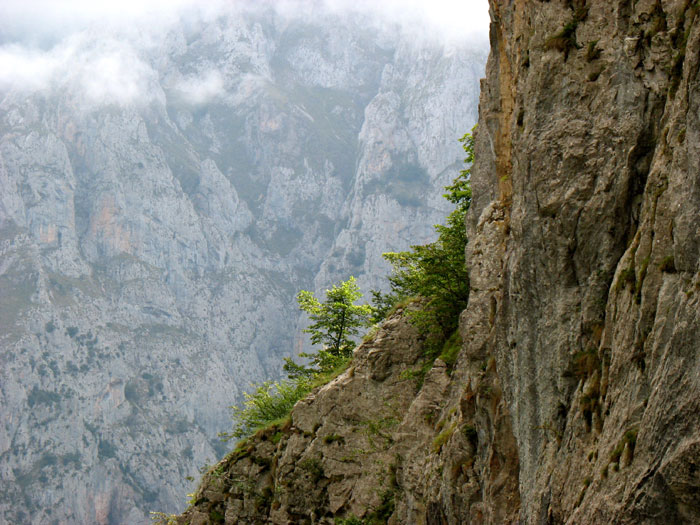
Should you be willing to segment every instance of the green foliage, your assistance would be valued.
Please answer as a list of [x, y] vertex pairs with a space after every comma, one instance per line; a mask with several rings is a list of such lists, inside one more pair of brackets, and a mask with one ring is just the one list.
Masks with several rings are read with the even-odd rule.
[[633, 288], [636, 283], [636, 278], [635, 269], [633, 265], [631, 267], [625, 268], [620, 272], [618, 281], [615, 286], [616, 291], [622, 289], [626, 284], [630, 284]]
[[392, 488], [383, 492], [380, 497], [380, 504], [362, 519], [358, 518], [356, 515], [352, 514], [345, 518], [335, 518], [334, 525], [382, 525], [386, 524], [393, 514], [395, 509], [395, 490]]
[[335, 434], [330, 434], [324, 437], [323, 439], [324, 443], [329, 444], [336, 442], [343, 444], [345, 443], [345, 439], [343, 436], [333, 433]]
[[300, 291], [297, 297], [300, 309], [307, 313], [313, 323], [304, 331], [311, 334], [311, 343], [316, 344], [322, 344], [324, 349], [333, 355], [349, 357], [355, 344], [352, 338], [358, 334], [361, 328], [366, 328], [373, 313], [371, 305], [354, 305], [362, 296], [355, 279], [352, 275], [348, 280], [337, 285], [326, 291], [326, 300], [321, 304], [313, 293], [308, 291]]
[[440, 356], [439, 356], [442, 361], [446, 363], [449, 372], [451, 372], [457, 359], [460, 350], [462, 345], [462, 340], [458, 330], [455, 330], [451, 337], [445, 341]]
[[636, 280], [635, 285], [635, 290], [634, 294], [635, 300], [639, 305], [641, 302], [641, 296], [642, 286], [647, 273], [649, 262], [650, 264], [650, 257], [648, 256], [642, 260], [640, 271], [639, 274], [639, 279]]
[[441, 432], [434, 440], [432, 445], [432, 449], [434, 453], [439, 453], [445, 443], [447, 443], [453, 434], [456, 427], [456, 424], [453, 423], [446, 429]]
[[601, 363], [597, 349], [592, 346], [587, 349], [574, 354], [572, 363], [564, 375], [568, 377], [575, 377], [584, 381], [588, 378], [592, 376], [595, 371], [600, 368]]
[[283, 380], [275, 382], [267, 381], [261, 384], [256, 385], [253, 393], [244, 393], [245, 400], [242, 406], [231, 406], [232, 414], [235, 424], [234, 430], [230, 433], [222, 433], [221, 436], [226, 440], [247, 436], [257, 429], [265, 427], [287, 416], [296, 402], [307, 394], [311, 390], [310, 381], [303, 379]]
[[471, 133], [467, 133], [458, 140], [462, 145], [466, 155], [463, 162], [469, 166], [459, 172], [458, 177], [454, 179], [453, 183], [445, 187], [447, 193], [442, 195], [449, 201], [456, 205], [465, 212], [467, 211], [471, 202], [472, 193], [469, 181], [470, 177], [471, 164], [474, 162], [474, 136], [477, 126], [472, 127]]
[[398, 301], [394, 295], [390, 294], [385, 294], [377, 290], [371, 290], [370, 292], [372, 296], [372, 305], [374, 309], [374, 315], [373, 322], [379, 322], [391, 315], [395, 309]]
[[602, 53], [601, 49], [597, 47], [598, 40], [594, 40], [589, 42], [587, 47], [586, 56], [586, 60], [589, 62], [599, 59]]
[[300, 365], [289, 359], [285, 360], [284, 369], [291, 379], [311, 378], [321, 373], [332, 371], [340, 366], [351, 357], [356, 338], [362, 330], [370, 326], [374, 318], [374, 308], [367, 304], [355, 304], [362, 296], [355, 279], [352, 275], [348, 280], [333, 286], [330, 290], [326, 290], [326, 299], [321, 303], [312, 292], [303, 290], [296, 296], [300, 309], [308, 314], [311, 323], [305, 332], [311, 334], [311, 343], [321, 344], [322, 348], [317, 353], [302, 353], [301, 356], [310, 360], [311, 367]]
[[561, 31], [550, 37], [545, 44], [545, 48], [550, 49], [555, 49], [564, 53], [565, 61], [568, 57], [570, 51], [580, 49], [580, 46], [576, 39], [576, 33], [579, 23], [585, 20], [588, 14], [588, 8], [584, 6], [576, 9], [571, 20], [565, 24]]
[[177, 516], [173, 514], [169, 514], [158, 512], [151, 511], [150, 514], [153, 525], [175, 525], [177, 522]]
[[334, 523], [337, 525], [364, 525], [365, 521], [358, 518], [353, 514], [346, 518], [335, 518]]
[[308, 458], [299, 464], [300, 468], [308, 472], [315, 484], [319, 481], [324, 477], [324, 473], [321, 461], [316, 458]]
[[410, 251], [383, 254], [385, 259], [392, 264], [392, 274], [389, 279], [393, 295], [400, 297], [420, 296], [428, 300], [423, 311], [429, 314], [425, 321], [432, 327], [438, 327], [448, 336], [456, 326], [456, 319], [460, 311], [466, 306], [469, 290], [464, 251], [467, 241], [464, 223], [464, 211], [457, 209], [448, 216], [446, 225], [435, 226], [439, 236], [435, 242], [424, 245], [412, 246]]
[[463, 430], [464, 434], [467, 439], [471, 444], [475, 451], [478, 445], [478, 432], [476, 428], [471, 424], [466, 424]]
[[212, 509], [209, 514], [209, 517], [210, 523], [215, 524], [220, 524], [225, 522], [225, 516], [221, 511], [216, 509]]
[[345, 356], [334, 355], [326, 349], [322, 349], [314, 353], [301, 352], [299, 356], [309, 360], [311, 367], [296, 363], [292, 358], [285, 358], [285, 363], [283, 368], [291, 380], [306, 380], [308, 381], [319, 376], [319, 374], [328, 372], [341, 367], [349, 358]]
[[633, 455], [636, 444], [636, 442], [638, 431], [638, 427], [633, 427], [626, 431], [622, 438], [618, 443], [614, 450], [610, 453], [610, 463], [619, 463], [620, 458], [626, 445], [629, 448], [632, 455]]
[[[391, 311], [391, 306], [411, 298], [420, 298], [422, 306], [408, 312], [412, 322], [426, 338], [426, 364], [430, 364], [440, 354], [449, 366], [453, 364], [459, 349], [455, 340], [443, 348], [445, 341], [456, 332], [460, 312], [467, 306], [469, 292], [468, 273], [466, 268], [465, 251], [467, 240], [465, 228], [465, 217], [471, 203], [470, 166], [459, 173], [451, 185], [446, 186], [445, 198], [457, 207], [448, 216], [445, 224], [434, 226], [439, 238], [430, 244], [412, 246], [410, 250], [396, 253], [392, 252], [383, 254], [384, 258], [392, 265], [392, 273], [389, 278], [390, 292], [386, 294], [373, 291], [375, 308], [381, 315]], [[474, 128], [471, 134], [467, 133], [460, 140], [466, 154], [465, 163], [471, 163], [474, 159]], [[419, 382], [425, 370], [424, 366], [417, 374]]]
[[367, 522], [373, 525], [386, 524], [394, 512], [395, 508], [395, 491], [390, 489], [381, 494], [381, 500], [379, 506], [373, 510], [368, 517]]

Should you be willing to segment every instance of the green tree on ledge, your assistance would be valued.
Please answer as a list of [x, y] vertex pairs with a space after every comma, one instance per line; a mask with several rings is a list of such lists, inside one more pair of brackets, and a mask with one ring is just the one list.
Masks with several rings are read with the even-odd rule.
[[284, 368], [289, 378], [278, 381], [269, 381], [254, 385], [253, 393], [244, 393], [244, 403], [239, 406], [231, 406], [234, 427], [232, 432], [219, 434], [225, 440], [248, 436], [258, 429], [287, 417], [295, 403], [306, 395], [316, 384], [326, 382], [350, 360], [355, 343], [353, 338], [372, 323], [374, 308], [367, 304], [354, 304], [363, 297], [353, 276], [326, 291], [326, 298], [322, 303], [309, 291], [300, 291], [297, 296], [298, 307], [308, 314], [312, 322], [305, 332], [310, 333], [312, 343], [323, 347], [315, 353], [303, 353], [299, 356], [309, 359], [309, 366], [300, 365], [287, 357]]
[[[423, 332], [433, 336], [436, 344], [440, 344], [456, 330], [459, 314], [467, 305], [469, 294], [468, 272], [466, 268], [465, 251], [467, 240], [465, 225], [465, 217], [471, 203], [470, 166], [459, 173], [451, 185], [444, 188], [448, 191], [443, 197], [457, 206], [448, 216], [444, 225], [435, 225], [438, 240], [428, 244], [412, 246], [408, 251], [383, 253], [384, 258], [392, 265], [392, 273], [389, 278], [391, 293], [385, 294], [373, 291], [375, 303], [384, 314], [389, 310], [388, 306], [408, 298], [419, 297], [425, 301], [424, 307], [412, 313], [414, 321]], [[471, 166], [474, 158], [473, 153], [474, 141], [473, 134], [467, 133], [460, 140], [467, 155], [464, 161]]]
[[303, 290], [298, 293], [297, 300], [300, 309], [308, 314], [311, 323], [305, 332], [311, 334], [311, 343], [317, 345], [323, 345], [317, 353], [303, 353], [299, 355], [310, 360], [311, 367], [299, 365], [289, 358], [285, 359], [284, 369], [292, 379], [312, 376], [332, 371], [350, 358], [355, 344], [355, 337], [372, 323], [374, 308], [368, 304], [355, 304], [362, 296], [355, 278], [351, 276], [347, 281], [342, 282], [326, 291], [326, 299], [321, 303], [312, 292]]

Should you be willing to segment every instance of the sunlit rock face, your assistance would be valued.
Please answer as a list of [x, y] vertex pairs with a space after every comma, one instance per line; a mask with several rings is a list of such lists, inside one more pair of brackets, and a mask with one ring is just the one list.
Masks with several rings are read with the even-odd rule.
[[228, 408], [251, 382], [279, 374], [281, 358], [303, 345], [294, 295], [300, 289], [323, 289], [335, 280], [355, 274], [366, 287], [381, 285], [385, 271], [380, 253], [425, 241], [446, 213], [440, 189], [456, 175], [463, 155], [457, 139], [475, 123], [479, 80], [487, 51], [468, 46], [450, 49], [391, 30], [379, 31], [361, 18], [288, 18], [270, 11], [227, 14], [215, 18], [181, 21], [154, 37], [86, 32], [55, 48], [53, 69], [29, 88], [3, 87], [0, 103], [0, 523], [139, 523], [148, 521], [148, 510], [181, 510], [198, 468], [225, 452], [216, 434], [230, 427]]

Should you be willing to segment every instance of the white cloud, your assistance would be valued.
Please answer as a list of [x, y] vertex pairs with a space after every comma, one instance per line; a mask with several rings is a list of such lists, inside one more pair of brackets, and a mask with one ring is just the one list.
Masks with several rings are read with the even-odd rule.
[[211, 70], [204, 74], [183, 78], [175, 84], [174, 89], [186, 103], [198, 105], [205, 104], [224, 93], [225, 91], [223, 78], [220, 72], [216, 70]]
[[[149, 55], [146, 51], [160, 45], [171, 27], [180, 21], [206, 21], [227, 12], [272, 7], [284, 16], [320, 18], [329, 12], [345, 17], [349, 12], [362, 13], [379, 26], [396, 24], [405, 32], [447, 43], [475, 39], [485, 42], [488, 29], [488, 0], [161, 0], [130, 0], [110, 1], [80, 0], [0, 0], [0, 90], [14, 89], [30, 92], [51, 89], [67, 90], [93, 104], [130, 104], [148, 101], [159, 94], [158, 75], [143, 57]], [[220, 72], [213, 69], [197, 76], [182, 78], [171, 86], [189, 104], [203, 104], [224, 93], [224, 80]]]
[[5, 0], [0, 3], [0, 28], [12, 38], [20, 38], [42, 40], [46, 37], [61, 37], [97, 24], [108, 28], [125, 27], [135, 22], [147, 20], [156, 24], [151, 24], [151, 29], [170, 24], [184, 12], [196, 8], [204, 13], [223, 4], [219, 1], [171, 0], [32, 0], [9, 1]]
[[54, 53], [45, 53], [35, 50], [27, 49], [19, 45], [0, 46], [0, 89], [24, 88], [33, 91], [47, 88], [60, 60]]
[[473, 35], [483, 37], [488, 32], [488, 0], [241, 0], [122, 0], [118, 1], [72, 0], [33, 0], [11, 1], [0, 1], [0, 29], [11, 37], [43, 35], [57, 35], [71, 33], [97, 23], [111, 27], [122, 27], [147, 20], [151, 29], [172, 23], [184, 14], [210, 17], [224, 11], [239, 8], [254, 9], [261, 6], [274, 6], [278, 11], [288, 14], [310, 14], [321, 12], [319, 5], [324, 5], [334, 11], [353, 11], [366, 13], [416, 30], [431, 31], [444, 38], [468, 38]]
[[384, 21], [397, 23], [406, 31], [448, 42], [471, 40], [485, 40], [488, 34], [489, 21], [488, 0], [380, 0], [326, 0], [333, 10], [349, 10], [371, 14]]
[[81, 33], [66, 38], [47, 52], [14, 44], [0, 47], [0, 89], [14, 89], [31, 92], [52, 90], [74, 93], [83, 104], [98, 105], [114, 103], [125, 105], [147, 101], [143, 98], [149, 93], [155, 94], [151, 88], [156, 78], [155, 72], [143, 61], [129, 44], [112, 38], [96, 39], [87, 34]]
[[136, 103], [148, 102], [148, 94], [154, 92], [149, 88], [151, 83], [155, 84], [157, 76], [150, 66], [140, 59], [132, 48], [117, 41], [113, 41], [94, 52], [89, 52], [76, 56], [77, 60], [66, 65], [77, 69], [77, 73], [72, 79], [74, 89], [82, 90], [88, 99], [98, 104], [113, 103], [124, 105]]

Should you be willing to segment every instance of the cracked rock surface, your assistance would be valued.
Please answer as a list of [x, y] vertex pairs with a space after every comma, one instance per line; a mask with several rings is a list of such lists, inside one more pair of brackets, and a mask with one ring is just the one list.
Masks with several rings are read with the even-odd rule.
[[[260, 433], [219, 465], [222, 477], [207, 474], [194, 505], [179, 523], [207, 523], [219, 514], [226, 523], [332, 523], [336, 517], [381, 518], [390, 523], [664, 524], [700, 522], [700, 252], [700, 5], [687, 1], [589, 2], [583, 1], [491, 2], [491, 51], [482, 88], [472, 181], [474, 198], [467, 220], [471, 299], [459, 322], [464, 346], [452, 371], [440, 359], [413, 392], [402, 381], [420, 353], [420, 341], [401, 317], [391, 318], [372, 339], [356, 349], [355, 366], [296, 406], [289, 425]], [[392, 421], [385, 426], [371, 425], [377, 434], [366, 433], [370, 421]]]

